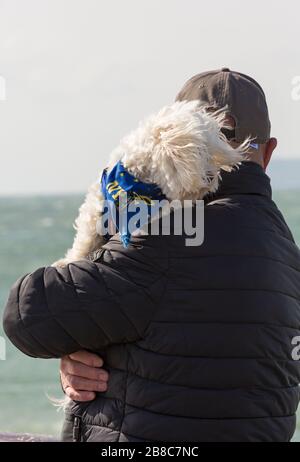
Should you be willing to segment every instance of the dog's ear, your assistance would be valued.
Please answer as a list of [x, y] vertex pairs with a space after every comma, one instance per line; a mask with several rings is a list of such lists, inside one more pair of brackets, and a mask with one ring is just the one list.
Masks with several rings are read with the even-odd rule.
[[148, 169], [151, 169], [151, 175], [152, 181], [158, 184], [169, 199], [201, 199], [206, 193], [215, 191], [218, 187], [220, 169], [229, 170], [244, 159], [247, 143], [235, 149], [228, 143], [221, 130], [224, 125], [224, 115], [219, 111], [213, 114], [202, 108], [199, 101], [183, 101], [164, 108], [155, 116], [150, 119], [146, 125], [148, 133], [148, 142], [151, 147], [151, 156], [148, 156]]
[[122, 140], [120, 146], [116, 151], [118, 153], [123, 152], [122, 160], [126, 168], [136, 177], [143, 181], [157, 184], [168, 199], [201, 199], [206, 193], [215, 191], [219, 184], [219, 174], [221, 169], [229, 170], [243, 160], [246, 149], [246, 144], [236, 149], [231, 146], [221, 132], [224, 117], [220, 113], [212, 114], [204, 109], [199, 100], [177, 102], [170, 106], [166, 106], [157, 113], [140, 123], [139, 127]]
[[203, 142], [203, 135], [201, 130], [200, 121], [196, 111], [197, 105], [197, 101], [191, 102], [178, 102], [171, 106], [162, 109], [153, 121], [152, 131], [153, 141], [153, 153], [152, 162], [153, 174], [157, 178], [157, 182], [167, 197], [172, 200], [174, 199], [197, 198], [199, 194], [199, 189], [205, 187], [207, 183], [208, 151]]

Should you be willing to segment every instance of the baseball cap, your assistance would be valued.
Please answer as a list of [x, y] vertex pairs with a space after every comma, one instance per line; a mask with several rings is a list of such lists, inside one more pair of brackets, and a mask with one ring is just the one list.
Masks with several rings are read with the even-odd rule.
[[198, 99], [207, 107], [214, 109], [221, 109], [226, 107], [226, 113], [232, 117], [235, 121], [234, 135], [233, 138], [238, 142], [243, 142], [246, 138], [251, 137], [254, 144], [263, 144], [269, 140], [271, 128], [265, 94], [260, 85], [252, 78], [244, 74], [229, 69], [225, 67], [221, 69], [198, 74], [189, 79], [185, 84], [177, 96], [176, 101], [188, 100], [189, 101]]

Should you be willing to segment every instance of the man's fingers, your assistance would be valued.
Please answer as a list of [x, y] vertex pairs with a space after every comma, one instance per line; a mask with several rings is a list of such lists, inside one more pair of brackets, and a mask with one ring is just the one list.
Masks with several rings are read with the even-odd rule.
[[108, 372], [103, 369], [94, 367], [88, 366], [80, 362], [74, 360], [69, 357], [64, 357], [61, 361], [61, 369], [64, 375], [69, 374], [76, 376], [82, 377], [86, 379], [98, 381], [108, 381], [109, 376]]
[[67, 386], [65, 390], [66, 395], [73, 400], [82, 402], [91, 401], [95, 399], [95, 393], [86, 391], [78, 391], [69, 386]]
[[75, 361], [79, 362], [91, 367], [101, 367], [103, 366], [103, 362], [102, 358], [95, 354], [84, 350], [81, 350], [77, 352], [69, 355], [69, 357]]
[[66, 356], [61, 359], [61, 380], [64, 391], [72, 400], [79, 401], [91, 401], [96, 397], [95, 392], [105, 392], [107, 389], [107, 383], [109, 376], [108, 372], [101, 368], [104, 360], [95, 354], [83, 350], [67, 356]]
[[107, 390], [107, 382], [101, 381], [96, 381], [87, 379], [69, 374], [67, 376], [66, 374], [64, 381], [68, 387], [77, 391], [78, 392], [82, 391], [103, 392]]

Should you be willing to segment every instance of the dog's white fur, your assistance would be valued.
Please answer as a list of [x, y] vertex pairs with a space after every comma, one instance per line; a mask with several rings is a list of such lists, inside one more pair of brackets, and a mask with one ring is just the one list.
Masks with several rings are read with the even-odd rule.
[[[157, 114], [152, 115], [140, 123], [137, 129], [124, 138], [116, 149], [111, 154], [108, 166], [110, 170], [120, 159], [127, 170], [140, 180], [147, 183], [156, 183], [169, 200], [201, 199], [208, 193], [214, 192], [218, 189], [221, 169], [229, 171], [244, 159], [249, 146], [249, 139], [237, 148], [233, 148], [228, 142], [220, 130], [225, 126], [226, 111], [208, 112], [199, 100], [194, 101], [178, 101], [171, 105], [163, 107]], [[53, 266], [64, 266], [68, 263], [86, 258], [88, 254], [102, 246], [104, 242], [102, 237], [97, 234], [96, 223], [100, 219], [103, 208], [103, 197], [100, 191], [99, 180], [90, 187], [75, 224], [77, 233], [72, 247], [63, 259], [56, 262]]]

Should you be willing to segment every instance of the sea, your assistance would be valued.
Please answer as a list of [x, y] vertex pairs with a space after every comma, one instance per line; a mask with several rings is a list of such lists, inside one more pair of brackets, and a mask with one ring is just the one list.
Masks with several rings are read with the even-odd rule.
[[[7, 298], [9, 288], [17, 278], [39, 267], [49, 264], [62, 257], [72, 242], [74, 235], [73, 223], [83, 199], [83, 193], [74, 195], [66, 195], [4, 196], [0, 197], [0, 315]], [[0, 360], [0, 432], [27, 432], [59, 436], [63, 416], [51, 402], [49, 397], [62, 398], [62, 393], [59, 380], [59, 360], [41, 360], [25, 357], [6, 340], [6, 360]], [[274, 190], [273, 197], [284, 215], [294, 235], [296, 241], [300, 246], [300, 161], [282, 162], [278, 161], [270, 172]], [[300, 442], [300, 412], [299, 421], [294, 440]], [[1, 325], [0, 336], [4, 336]]]

